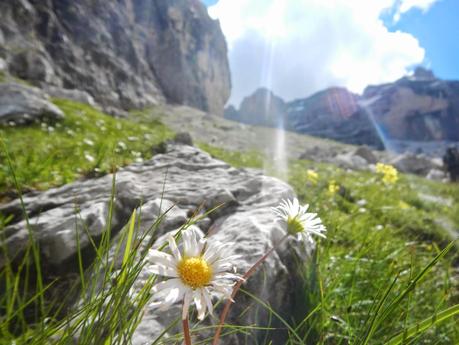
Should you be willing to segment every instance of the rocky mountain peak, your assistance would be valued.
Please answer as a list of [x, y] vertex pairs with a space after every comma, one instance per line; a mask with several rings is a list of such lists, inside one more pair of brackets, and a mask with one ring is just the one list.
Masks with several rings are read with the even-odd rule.
[[283, 122], [286, 112], [286, 104], [282, 98], [276, 95], [269, 89], [263, 87], [257, 89], [250, 95], [244, 98], [242, 101], [238, 111], [236, 111], [234, 107], [228, 107], [225, 111], [225, 117], [231, 119], [249, 124], [275, 126], [279, 125], [279, 123]]
[[243, 101], [239, 110], [232, 108], [226, 110], [225, 117], [247, 123], [274, 127], [278, 123], [271, 119], [283, 119], [285, 128], [297, 132], [331, 139], [353, 144], [365, 144], [379, 149], [386, 148], [400, 152], [408, 151], [417, 153], [422, 152], [434, 155], [442, 155], [448, 145], [459, 142], [459, 81], [446, 81], [436, 78], [433, 72], [422, 67], [418, 67], [412, 76], [406, 76], [392, 83], [368, 86], [361, 96], [341, 87], [332, 87], [318, 92], [308, 97], [286, 102], [266, 89], [257, 90]]
[[368, 87], [364, 92], [362, 105], [365, 105], [365, 109], [371, 113], [380, 131], [385, 138], [388, 147], [396, 151], [422, 151], [427, 153], [442, 154], [445, 148], [450, 143], [459, 141], [459, 81], [446, 81], [436, 78], [433, 72], [418, 66], [413, 76], [403, 78], [393, 83]]
[[413, 75], [413, 79], [416, 80], [433, 80], [437, 79], [432, 70], [427, 69], [421, 66], [417, 66], [415, 70]]
[[347, 89], [339, 87], [333, 87], [316, 93], [309, 97], [286, 102], [271, 91], [265, 88], [258, 89], [252, 94], [243, 100], [238, 111], [232, 106], [225, 109], [225, 118], [247, 123], [275, 127], [282, 123], [286, 129], [306, 134], [333, 139], [353, 144], [366, 144], [380, 149], [384, 147], [365, 112], [360, 112], [359, 99], [358, 95], [351, 93]]

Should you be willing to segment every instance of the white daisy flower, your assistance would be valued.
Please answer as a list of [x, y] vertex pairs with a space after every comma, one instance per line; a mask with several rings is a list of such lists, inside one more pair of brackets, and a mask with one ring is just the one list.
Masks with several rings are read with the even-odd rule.
[[86, 137], [83, 141], [86, 145], [90, 146], [94, 146], [94, 142], [91, 140], [87, 138]]
[[297, 198], [294, 198], [293, 201], [287, 200], [282, 200], [280, 205], [272, 210], [282, 221], [286, 223], [287, 231], [290, 235], [296, 235], [298, 240], [302, 239], [306, 240], [311, 233], [319, 236], [325, 238], [324, 232], [326, 232], [326, 229], [321, 220], [316, 213], [308, 213], [307, 210], [310, 205], [301, 206]]
[[173, 236], [168, 235], [168, 244], [172, 255], [156, 250], [149, 250], [148, 259], [153, 265], [149, 267], [150, 273], [172, 278], [161, 282], [151, 288], [154, 294], [152, 306], [166, 309], [178, 301], [183, 300], [183, 307], [182, 320], [187, 318], [189, 307], [193, 301], [196, 306], [199, 321], [203, 319], [208, 309], [211, 315], [213, 311], [211, 291], [221, 293], [225, 298], [230, 298], [235, 281], [242, 278], [234, 273], [234, 267], [232, 263], [236, 256], [230, 256], [226, 255], [227, 244], [207, 242], [202, 233], [192, 229], [182, 231], [183, 246], [180, 251]]
[[95, 162], [95, 158], [91, 155], [89, 153], [85, 152], [84, 154], [85, 158], [87, 161], [93, 163], [91, 162]]

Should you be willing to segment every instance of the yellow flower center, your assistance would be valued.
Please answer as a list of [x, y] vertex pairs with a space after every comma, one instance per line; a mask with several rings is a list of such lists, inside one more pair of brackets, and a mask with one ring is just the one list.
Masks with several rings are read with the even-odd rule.
[[183, 283], [193, 288], [193, 289], [205, 286], [210, 282], [212, 275], [212, 269], [210, 265], [201, 257], [184, 257], [178, 264], [178, 268], [179, 276]]
[[299, 220], [297, 217], [288, 217], [287, 222], [287, 232], [292, 235], [299, 233], [303, 231], [304, 231], [303, 225]]

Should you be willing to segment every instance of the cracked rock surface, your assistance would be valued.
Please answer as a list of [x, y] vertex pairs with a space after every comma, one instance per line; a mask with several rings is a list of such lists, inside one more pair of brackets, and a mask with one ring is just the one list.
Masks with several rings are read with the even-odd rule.
[[[159, 237], [178, 228], [202, 205], [202, 213], [224, 202], [222, 207], [196, 224], [210, 239], [232, 244], [232, 251], [241, 256], [236, 263], [239, 273], [244, 272], [275, 243], [284, 235], [284, 229], [276, 220], [271, 208], [277, 206], [282, 199], [295, 197], [290, 186], [275, 178], [264, 176], [254, 169], [236, 169], [191, 146], [173, 144], [168, 146], [166, 153], [154, 156], [151, 160], [126, 167], [117, 172], [115, 182], [114, 214], [111, 224], [113, 232], [118, 232], [127, 224], [134, 209], [140, 209], [141, 227], [149, 228], [160, 214], [171, 208], [154, 235]], [[70, 269], [77, 252], [76, 234], [78, 230], [81, 247], [89, 247], [88, 233], [95, 238], [100, 237], [107, 227], [107, 217], [112, 190], [113, 175], [108, 175], [100, 178], [77, 182], [37, 194], [25, 196], [24, 200], [34, 234], [39, 241], [43, 259], [50, 266], [62, 271]], [[298, 263], [308, 262], [314, 246], [312, 241], [302, 244], [293, 239], [287, 239], [269, 258], [262, 267], [245, 285], [248, 290], [283, 315], [289, 315], [300, 306], [295, 304], [295, 294], [298, 290]], [[179, 305], [164, 313], [147, 307], [143, 318], [133, 338], [133, 344], [150, 344], [178, 315]], [[11, 255], [23, 252], [27, 244], [28, 235], [19, 200], [0, 206], [0, 212], [15, 215], [13, 224], [5, 229], [5, 241]], [[228, 323], [248, 325], [255, 323], [259, 326], [268, 325], [268, 315], [265, 309], [244, 294], [239, 294]], [[246, 340], [244, 335], [226, 337], [225, 344], [242, 344]], [[148, 277], [148, 263], [135, 286], [140, 287]], [[273, 339], [274, 344], [283, 344], [282, 334], [279, 339]], [[0, 257], [0, 266], [4, 264], [4, 257]], [[261, 338], [261, 333], [252, 335]], [[244, 315], [239, 314], [248, 308]]]

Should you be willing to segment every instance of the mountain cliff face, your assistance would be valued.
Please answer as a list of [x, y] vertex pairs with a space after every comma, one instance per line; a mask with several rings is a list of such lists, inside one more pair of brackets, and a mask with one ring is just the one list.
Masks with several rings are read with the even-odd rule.
[[266, 88], [258, 88], [252, 95], [245, 97], [241, 103], [239, 110], [237, 111], [231, 106], [225, 110], [225, 116], [226, 118], [245, 123], [255, 125], [261, 125], [275, 127], [284, 120], [286, 113], [286, 104], [282, 99]]
[[226, 43], [218, 22], [211, 19], [200, 0], [123, 0], [115, 1], [93, 0], [2, 0], [0, 4], [0, 60], [4, 61], [8, 73], [31, 82], [37, 86], [52, 85], [69, 89], [87, 90], [103, 108], [115, 107], [125, 109], [138, 108], [165, 101], [188, 105], [221, 115], [230, 92], [230, 77]]
[[364, 92], [361, 106], [372, 113], [381, 130], [389, 140], [425, 142], [434, 141], [459, 141], [459, 81], [445, 81], [437, 79], [430, 71], [418, 68], [413, 76], [400, 79], [394, 83], [367, 87]]
[[[444, 81], [436, 78], [431, 71], [419, 67], [412, 76], [403, 78], [393, 83], [367, 87], [362, 96], [354, 94], [343, 88], [330, 88], [303, 99], [285, 102], [280, 98], [271, 94], [269, 98], [282, 106], [269, 105], [267, 96], [261, 107], [259, 100], [260, 91], [245, 99], [239, 110], [227, 108], [225, 117], [248, 123], [262, 124], [272, 126], [283, 118], [285, 128], [298, 132], [354, 144], [363, 144], [381, 149], [386, 147], [398, 151], [422, 151], [429, 153], [440, 154], [449, 143], [459, 142], [459, 81]], [[265, 116], [268, 108], [269, 117]], [[265, 96], [270, 91], [264, 91]]]
[[358, 103], [359, 97], [343, 88], [332, 88], [319, 92], [307, 98], [286, 102], [266, 89], [259, 89], [243, 100], [238, 111], [233, 107], [226, 108], [224, 117], [246, 123], [275, 127], [282, 123], [286, 129], [305, 134], [332, 139], [347, 143], [361, 145], [366, 144], [380, 149], [384, 148], [374, 127], [366, 114], [360, 110]]
[[288, 103], [287, 118], [287, 128], [294, 131], [306, 134], [332, 139], [351, 144], [361, 145], [365, 144], [382, 150], [384, 146], [378, 135], [376, 129], [371, 122], [367, 114], [360, 109], [359, 104], [359, 96], [350, 92], [343, 88], [330, 88], [317, 93], [305, 99], [296, 100]]

